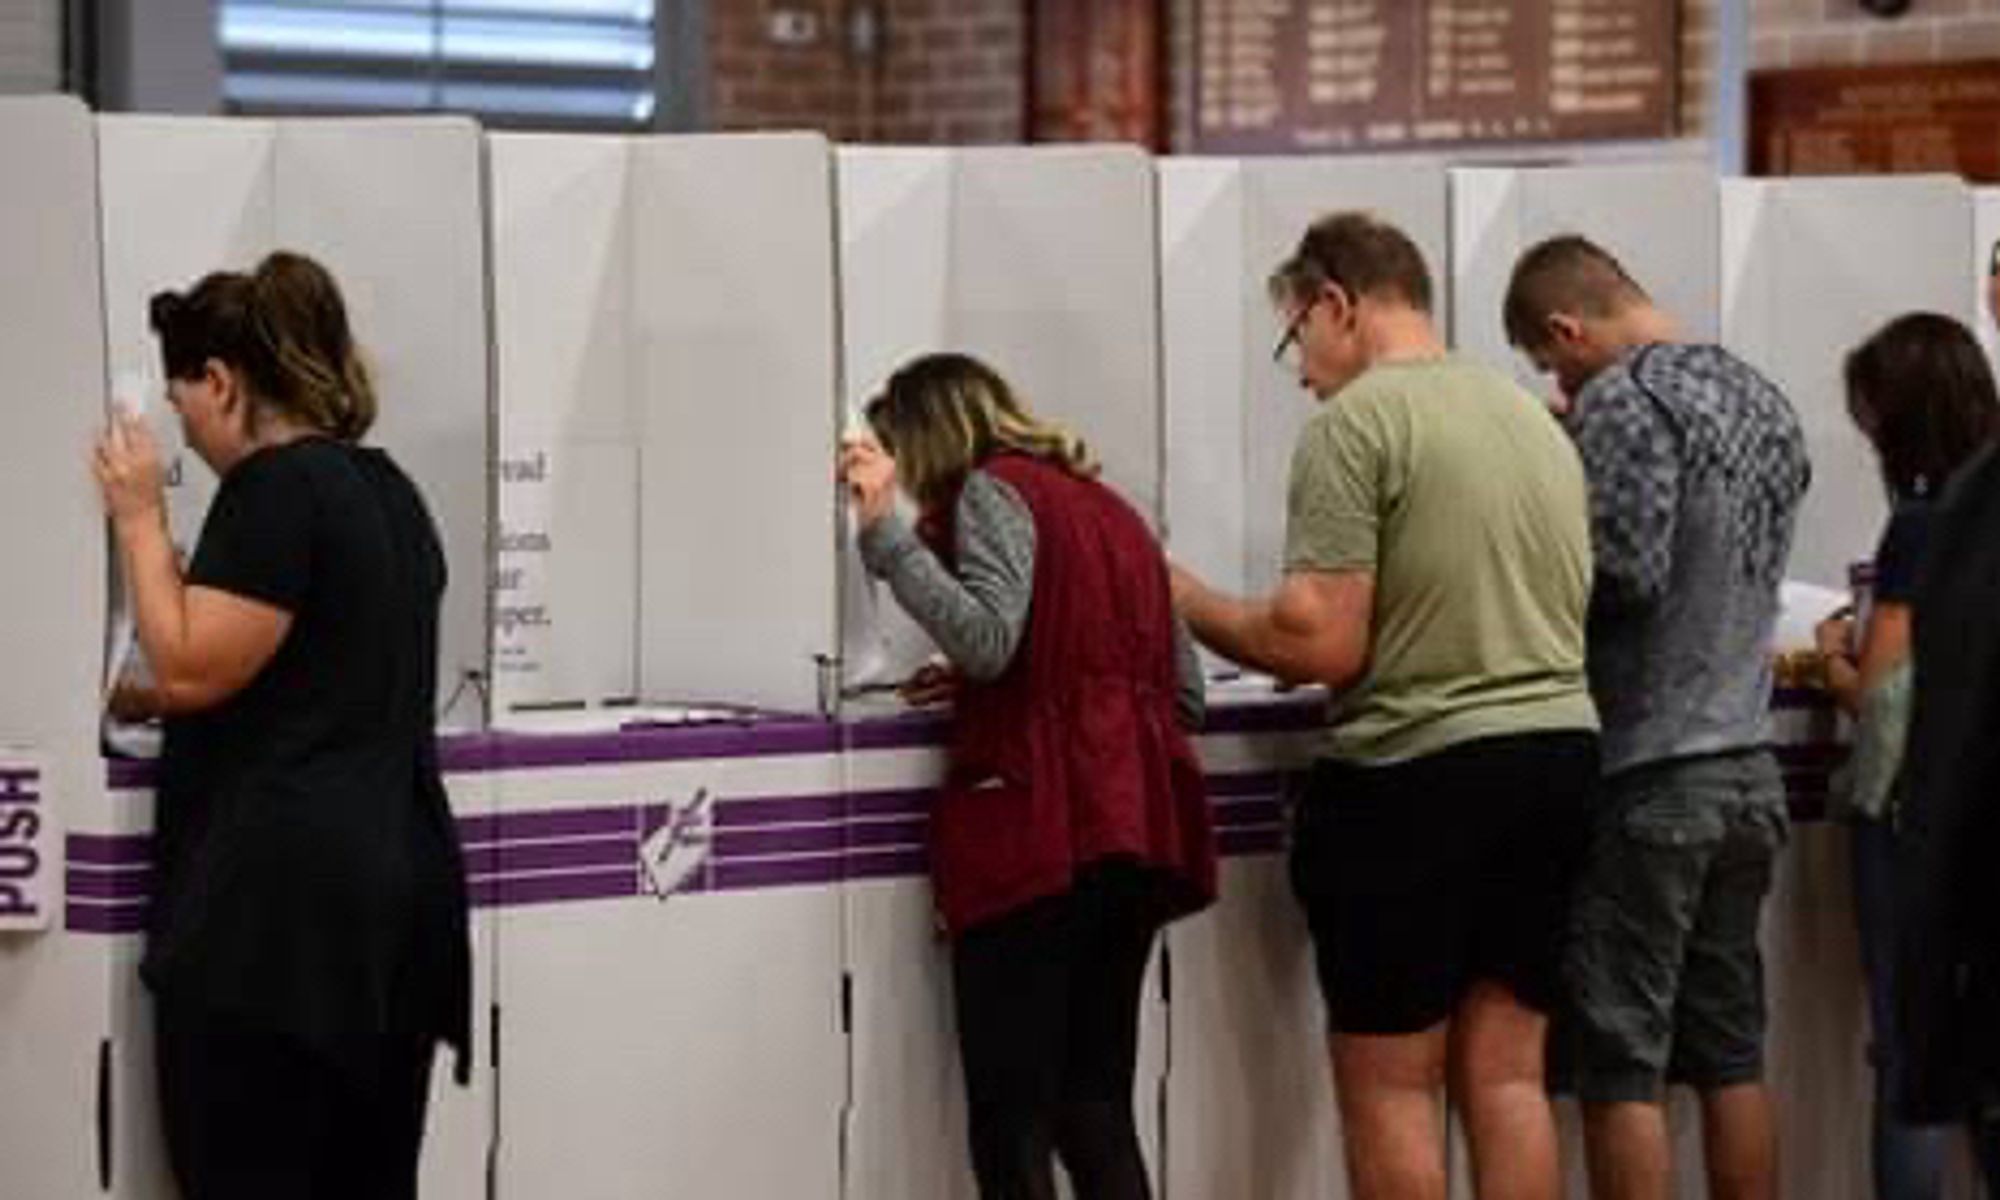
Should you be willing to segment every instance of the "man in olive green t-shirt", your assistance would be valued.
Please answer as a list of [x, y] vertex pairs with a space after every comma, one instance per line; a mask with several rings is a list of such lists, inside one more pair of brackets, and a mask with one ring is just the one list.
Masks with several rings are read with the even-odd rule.
[[1297, 349], [1300, 380], [1322, 402], [1293, 453], [1283, 582], [1269, 598], [1229, 598], [1176, 569], [1176, 600], [1197, 637], [1219, 654], [1292, 683], [1322, 683], [1333, 691], [1328, 730], [1294, 829], [1291, 877], [1312, 931], [1343, 1118], [1349, 1174], [1357, 1195], [1442, 1196], [1445, 1170], [1437, 1091], [1447, 1076], [1459, 1082], [1480, 1194], [1557, 1196], [1556, 1139], [1541, 1072], [1548, 1012], [1558, 998], [1568, 896], [1585, 847], [1597, 763], [1596, 720], [1584, 673], [1584, 626], [1591, 572], [1585, 479], [1571, 442], [1541, 404], [1497, 372], [1450, 357], [1430, 319], [1431, 280], [1418, 250], [1400, 230], [1368, 214], [1344, 213], [1317, 221], [1272, 279], [1272, 297], [1287, 323], [1278, 355]]

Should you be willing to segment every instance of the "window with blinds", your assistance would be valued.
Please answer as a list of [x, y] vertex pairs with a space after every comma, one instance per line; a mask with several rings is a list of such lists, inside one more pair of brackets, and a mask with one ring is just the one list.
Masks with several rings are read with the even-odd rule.
[[225, 99], [230, 111], [247, 114], [448, 111], [474, 113], [493, 125], [518, 127], [635, 128], [651, 125], [656, 101], [655, 2], [625, 0], [220, 0], [218, 7]]

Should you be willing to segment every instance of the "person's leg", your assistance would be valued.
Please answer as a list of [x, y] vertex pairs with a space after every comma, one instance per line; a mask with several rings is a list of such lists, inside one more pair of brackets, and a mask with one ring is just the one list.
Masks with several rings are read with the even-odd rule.
[[1446, 1079], [1449, 1023], [1444, 1022], [1417, 1034], [1381, 1035], [1334, 1033], [1331, 1039], [1331, 1053], [1352, 1200], [1444, 1200], [1446, 1189], [1445, 1138], [1439, 1094]]
[[1070, 896], [1041, 901], [964, 932], [953, 946], [954, 1004], [967, 1094], [968, 1132], [972, 1164], [982, 1200], [1055, 1200], [1053, 1122], [1067, 1037]]
[[1671, 1169], [1670, 1145], [1664, 1106], [1659, 1100], [1591, 1101], [1585, 1105], [1586, 1157], [1594, 1200], [1665, 1200], [1670, 1195]]
[[1595, 734], [1576, 732], [1496, 739], [1467, 764], [1467, 811], [1480, 829], [1470, 925], [1474, 932], [1474, 983], [1456, 1008], [1450, 1042], [1451, 1094], [1466, 1123], [1477, 1194], [1484, 1200], [1553, 1200], [1561, 1193], [1557, 1141], [1546, 1076], [1549, 1016], [1563, 1001], [1562, 960], [1578, 876], [1590, 839], [1599, 766]]
[[1071, 983], [1066, 1062], [1055, 1124], [1055, 1144], [1078, 1200], [1149, 1200], [1151, 1191], [1134, 1116], [1134, 1092], [1141, 994], [1158, 927], [1143, 894], [1148, 884], [1136, 869], [1113, 865], [1082, 885], [1075, 968]]
[[312, 1200], [315, 1184], [315, 1146], [322, 1142], [330, 1117], [324, 1093], [305, 1078], [306, 1054], [282, 1039], [242, 1029], [234, 1022], [196, 1008], [161, 1004], [156, 1015], [156, 1049], [163, 1117], [172, 1168], [181, 1194], [191, 1200]]
[[1723, 840], [1723, 820], [1704, 796], [1686, 786], [1687, 767], [1675, 763], [1605, 780], [1595, 831], [1574, 905], [1567, 962], [1579, 1095], [1584, 1104], [1586, 1145], [1593, 1194], [1599, 1200], [1665, 1200], [1669, 1192], [1670, 1154], [1663, 1098], [1663, 1078], [1673, 1045], [1675, 1003], [1681, 989], [1687, 939], [1700, 903], [1708, 866]]
[[1450, 1031], [1450, 1090], [1455, 1104], [1463, 1114], [1473, 1162], [1475, 1193], [1482, 1200], [1557, 1200], [1561, 1192], [1555, 1124], [1544, 1077], [1547, 1015], [1524, 1004], [1504, 985], [1482, 980], [1461, 1001]]
[[1877, 1200], [1936, 1200], [1941, 1196], [1952, 1131], [1945, 1127], [1906, 1124], [1896, 1118], [1893, 1099], [1899, 1087], [1902, 1060], [1895, 1025], [1893, 972], [1896, 959], [1894, 864], [1897, 838], [1885, 822], [1863, 819], [1854, 822], [1852, 839], [1854, 891], [1858, 935], [1867, 996], [1871, 1040], [1870, 1057], [1875, 1075], [1872, 1115], [1872, 1169]]
[[1457, 755], [1451, 751], [1387, 768], [1319, 763], [1296, 830], [1292, 862], [1293, 886], [1305, 908], [1330, 1029], [1330, 1050], [1352, 1200], [1442, 1200], [1446, 1180], [1441, 1095], [1446, 1076], [1449, 1019], [1468, 982], [1471, 951], [1466, 919], [1472, 844], [1476, 839], [1448, 783]]
[[1725, 766], [1735, 778], [1722, 780], [1734, 793], [1720, 802], [1727, 836], [1708, 874], [1699, 912], [1687, 942], [1687, 956], [1675, 1022], [1674, 1052], [1668, 1077], [1691, 1085], [1701, 1094], [1706, 1173], [1714, 1200], [1774, 1200], [1777, 1193], [1778, 1150], [1770, 1098], [1762, 1080], [1766, 1010], [1759, 934], [1764, 903], [1771, 887], [1775, 856], [1788, 837], [1783, 784], [1774, 761], [1762, 754], [1741, 756]]
[[343, 1079], [329, 1078], [328, 1085], [338, 1089], [340, 1103], [333, 1133], [320, 1148], [321, 1195], [327, 1200], [364, 1195], [374, 1200], [417, 1200], [421, 1150], [435, 1044], [431, 1037], [389, 1036], [380, 1039], [380, 1075], [366, 1088]]

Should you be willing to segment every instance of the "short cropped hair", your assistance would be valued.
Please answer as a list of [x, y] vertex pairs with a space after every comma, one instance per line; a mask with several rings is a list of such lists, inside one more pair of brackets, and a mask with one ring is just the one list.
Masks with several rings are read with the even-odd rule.
[[1611, 316], [1632, 304], [1648, 302], [1648, 296], [1613, 254], [1581, 235], [1567, 234], [1547, 239], [1527, 250], [1516, 263], [1503, 304], [1503, 320], [1508, 341], [1517, 348], [1533, 351], [1548, 341], [1547, 321], [1552, 315], [1565, 314], [1598, 318]]
[[1364, 296], [1395, 299], [1427, 314], [1433, 310], [1432, 277], [1417, 246], [1402, 230], [1370, 212], [1350, 211], [1330, 214], [1312, 223], [1291, 255], [1272, 272], [1268, 286], [1273, 300], [1296, 304], [1308, 301], [1326, 284], [1338, 285], [1354, 299]]

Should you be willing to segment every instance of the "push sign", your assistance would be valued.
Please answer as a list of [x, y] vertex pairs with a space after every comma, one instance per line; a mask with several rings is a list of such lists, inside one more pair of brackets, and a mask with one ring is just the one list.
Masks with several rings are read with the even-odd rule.
[[52, 856], [53, 835], [45, 788], [46, 774], [39, 761], [15, 751], [0, 749], [0, 931], [34, 931], [47, 929], [51, 922], [53, 876], [57, 868]]

